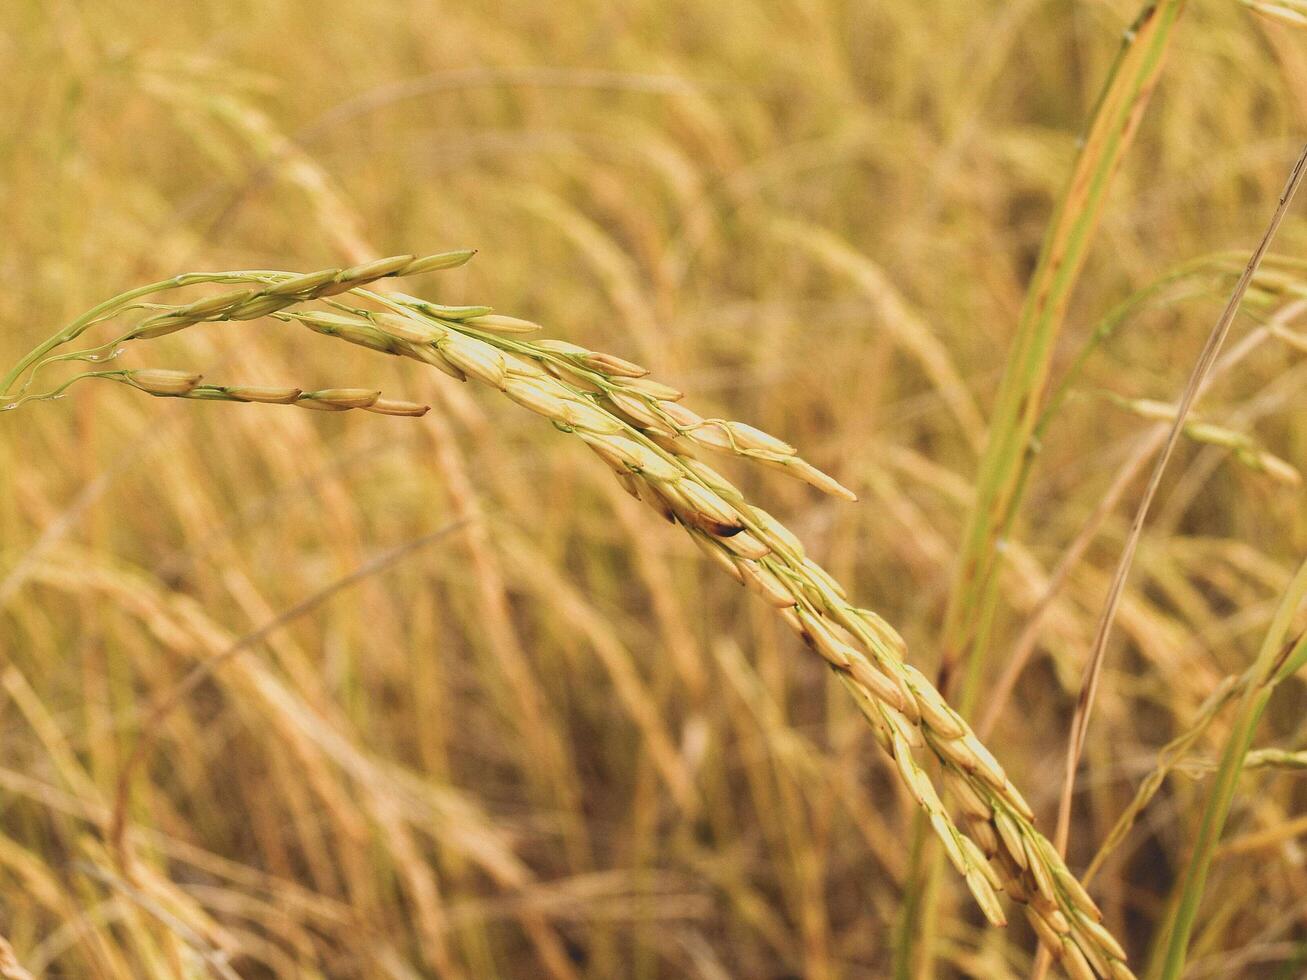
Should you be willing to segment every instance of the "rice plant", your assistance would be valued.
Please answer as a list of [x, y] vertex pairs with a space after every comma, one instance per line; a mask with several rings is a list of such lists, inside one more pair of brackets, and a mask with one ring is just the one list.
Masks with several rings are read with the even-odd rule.
[[[1015, 976], [1294, 976], [1306, 960], [1299, 865], [1304, 641], [1303, 385], [1307, 275], [1292, 180], [1265, 230], [1302, 130], [1302, 16], [1294, 2], [912, 5], [634, 3], [618, 13], [515, 4], [442, 10], [438, 32], [421, 10], [276, 5], [249, 19], [229, 10], [165, 10], [148, 2], [116, 10], [14, 5], [0, 12], [12, 99], [0, 157], [0, 322], [0, 639], [0, 977]], [[479, 245], [426, 256], [376, 256], [431, 241]]]

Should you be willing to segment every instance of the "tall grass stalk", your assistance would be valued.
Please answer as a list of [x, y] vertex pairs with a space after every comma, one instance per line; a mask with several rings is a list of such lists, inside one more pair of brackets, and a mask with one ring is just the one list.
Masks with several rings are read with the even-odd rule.
[[[1076, 776], [1083, 752], [1108, 643], [1126, 583], [1151, 505], [1161, 484], [1163, 474], [1185, 429], [1191, 409], [1206, 387], [1220, 351], [1247, 292], [1295, 196], [1307, 164], [1306, 145], [1292, 168], [1270, 222], [1237, 282], [1221, 315], [1211, 331], [1173, 414], [1171, 425], [1139, 502], [1114, 573], [1085, 666], [1067, 743], [1063, 779], [1053, 840], [1060, 853], [1065, 854], [1068, 841]], [[1046, 960], [1042, 959], [1033, 976], [1040, 978], [1046, 968]]]
[[1098, 226], [1113, 176], [1130, 145], [1148, 105], [1185, 0], [1148, 2], [1124, 36], [1123, 46], [1107, 78], [1072, 171], [1043, 240], [1040, 256], [1027, 292], [988, 425], [985, 446], [978, 469], [975, 498], [961, 544], [943, 628], [943, 649], [949, 673], [957, 666], [964, 671], [959, 706], [968, 713], [978, 695], [998, 593], [997, 584], [1002, 551], [997, 544], [1011, 529], [1035, 450], [1030, 440], [1041, 414], [1057, 340], [1068, 303]]
[[[1048, 227], [1022, 309], [989, 421], [976, 479], [976, 490], [955, 564], [941, 636], [941, 685], [947, 694], [962, 672], [958, 709], [969, 718], [979, 695], [998, 598], [1003, 539], [1011, 530], [1035, 456], [1034, 432], [1044, 410], [1043, 398], [1066, 308], [1098, 226], [1113, 176], [1130, 145], [1149, 102], [1185, 0], [1149, 1], [1124, 34], [1122, 46], [1107, 76], [1074, 165]], [[912, 973], [910, 964], [921, 956], [921, 970], [930, 972], [933, 938], [928, 931], [936, 920], [938, 853], [927, 847], [922, 852], [928, 871], [915, 875], [910, 890], [923, 889], [924, 896], [909, 895], [896, 956], [896, 974], [901, 980]], [[915, 938], [919, 929], [927, 930], [919, 951]]]
[[1206, 799], [1197, 838], [1176, 892], [1178, 899], [1157, 948], [1165, 950], [1156, 969], [1149, 974], [1163, 980], [1178, 980], [1184, 969], [1192, 929], [1204, 894], [1209, 870], [1233, 802], [1234, 794], [1259, 723], [1277, 686], [1307, 664], [1307, 632], [1290, 639], [1289, 633], [1296, 615], [1307, 594], [1307, 561], [1303, 562], [1282, 598], [1251, 670], [1252, 678], [1241, 699]]
[[1298, 190], [1307, 167], [1307, 146], [1304, 146], [1291, 171], [1270, 223], [1248, 262], [1208, 339], [1176, 408], [1171, 428], [1137, 508], [1108, 593], [1086, 664], [1067, 748], [1066, 765], [1054, 839], [1060, 851], [1065, 852], [1069, 829], [1076, 770], [1080, 761], [1096, 695], [1107, 645], [1134, 557], [1151, 504], [1161, 483], [1163, 473], [1183, 432], [1191, 409], [1206, 387], [1209, 376], [1244, 298]]

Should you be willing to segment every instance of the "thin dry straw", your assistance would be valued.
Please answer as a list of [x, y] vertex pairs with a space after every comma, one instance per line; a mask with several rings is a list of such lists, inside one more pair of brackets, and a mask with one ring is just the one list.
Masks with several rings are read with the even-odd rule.
[[1307, 559], [1304, 559], [1280, 600], [1251, 669], [1251, 681], [1240, 702], [1205, 801], [1198, 833], [1176, 891], [1177, 900], [1172, 904], [1160, 935], [1166, 947], [1157, 946], [1162, 958], [1157, 973], [1163, 980], [1179, 980], [1184, 969], [1192, 929], [1204, 894], [1207, 877], [1233, 802], [1236, 787], [1259, 723], [1278, 684], [1297, 672], [1307, 660], [1307, 631], [1292, 637], [1290, 630], [1296, 613], [1307, 596]]
[[978, 695], [998, 593], [997, 586], [1002, 549], [998, 546], [1018, 510], [1029, 472], [1031, 438], [1044, 411], [1042, 403], [1067, 305], [1092, 242], [1116, 168], [1131, 143], [1151, 97], [1185, 0], [1146, 1], [1127, 32], [1094, 111], [1079, 153], [1041, 247], [1040, 258], [1028, 289], [989, 423], [986, 446], [978, 469], [976, 491], [955, 568], [943, 632], [943, 678], [963, 670], [959, 705], [968, 716]]
[[[1155, 796], [1171, 773], [1182, 769], [1186, 757], [1210, 727], [1218, 715], [1228, 704], [1244, 695], [1257, 680], [1255, 664], [1249, 666], [1242, 674], [1229, 676], [1216, 687], [1199, 708], [1196, 716], [1187, 729], [1167, 743], [1159, 752], [1154, 768], [1140, 784], [1133, 799], [1121, 814], [1083, 874], [1082, 879], [1086, 884], [1094, 878], [1106, 861], [1132, 830], [1141, 814]], [[1269, 749], [1249, 753], [1244, 769], [1279, 765], [1299, 769], [1296, 759], [1303, 757], [1303, 753], [1289, 753], [1287, 758], [1281, 750]]]
[[[1150, 458], [1164, 443], [1168, 428], [1164, 424], [1151, 427], [1135, 446], [1073, 541], [1063, 553], [1049, 578], [1044, 591], [1031, 611], [999, 678], [988, 691], [986, 707], [976, 729], [982, 739], [988, 738], [996, 725], [1018, 680], [1028, 665], [1038, 643], [1044, 618], [1101, 527]], [[1251, 332], [1213, 367], [1207, 381], [1208, 386], [1221, 374], [1230, 372], [1268, 337], [1284, 338], [1292, 333], [1285, 325], [1307, 309], [1307, 299], [1298, 299], [1283, 306], [1270, 321]], [[1286, 482], [1300, 483], [1301, 473], [1281, 459], [1269, 464], [1268, 453], [1252, 460], [1254, 469], [1261, 469]], [[1140, 295], [1152, 293], [1162, 284], [1168, 284], [1198, 268], [1208, 268], [1212, 259], [1205, 259], [1198, 263], [1188, 263], [1183, 270], [1144, 290]], [[1045, 418], [1049, 418], [1069, 387], [1069, 380], [1079, 372], [1073, 367], [1046, 411]], [[1247, 437], [1238, 436], [1233, 450], [1242, 463], [1250, 461], [1240, 456], [1240, 446], [1252, 448]], [[1161, 421], [1172, 422], [1175, 417], [1175, 407], [1167, 404]], [[1251, 288], [1274, 274], [1268, 274], [1264, 263]], [[1090, 348], [1099, 345], [1095, 336], [1076, 358], [1081, 362]], [[1239, 265], [1229, 269], [1231, 277], [1237, 278], [1243, 267]], [[1118, 314], [1114, 312], [1106, 323], [1112, 325]], [[1176, 505], [1173, 499], [1167, 506], [1173, 509]], [[1275, 261], [1276, 257], [1268, 255], [1266, 261]], [[1136, 305], [1133, 299], [1122, 306]], [[1091, 878], [1092, 867], [1084, 876]], [[1102, 326], [1095, 334], [1103, 335]], [[1187, 425], [1185, 434], [1192, 435]]]
[[0, 976], [6, 980], [34, 980], [33, 975], [22, 965], [9, 942], [4, 936], [0, 934]]
[[169, 932], [176, 936], [221, 980], [241, 980], [240, 976], [231, 967], [226, 953], [214, 948], [212, 944], [183, 918], [146, 891], [91, 862], [77, 862], [76, 868], [83, 873], [100, 881], [113, 889], [137, 907], [146, 912], [168, 928]]
[[1065, 772], [1054, 839], [1060, 853], [1065, 853], [1076, 774], [1083, 748], [1099, 683], [1107, 644], [1146, 518], [1168, 462], [1184, 430], [1188, 414], [1202, 391], [1247, 290], [1288, 210], [1307, 169], [1307, 148], [1306, 144], [1291, 170], [1270, 223], [1244, 269], [1194, 368], [1175, 412], [1174, 420], [1135, 515], [1113, 578], [1084, 673], [1067, 748]]
[[1269, 3], [1264, 0], [1240, 0], [1244, 6], [1265, 17], [1295, 27], [1307, 27], [1307, 4], [1300, 0], [1273, 0]]
[[[119, 773], [108, 833], [109, 844], [120, 854], [126, 854], [126, 813], [132, 775], [143, 761], [153, 743], [153, 737], [167, 716], [208, 677], [227, 661], [259, 643], [287, 624], [312, 611], [341, 591], [393, 566], [420, 549], [443, 539], [466, 524], [465, 520], [455, 520], [432, 532], [397, 546], [374, 558], [294, 604], [243, 636], [225, 650], [198, 664], [160, 699], [141, 727], [141, 733], [131, 754]], [[123, 867], [130, 868], [130, 862], [123, 862]]]
[[[1033, 813], [998, 763], [922, 673], [906, 662], [902, 638], [874, 612], [854, 606], [838, 582], [807, 556], [800, 541], [775, 518], [750, 504], [728, 480], [697, 457], [703, 451], [742, 457], [789, 474], [833, 495], [854, 499], [850, 490], [799, 457], [789, 444], [741, 422], [702, 416], [681, 404], [681, 392], [650, 379], [646, 369], [622, 358], [559, 341], [528, 339], [536, 324], [471, 308], [452, 308], [359, 288], [357, 278], [327, 270], [304, 278], [282, 273], [242, 274], [265, 286], [177, 307], [158, 307], [123, 338], [148, 337], [206, 320], [249, 319], [257, 310], [369, 349], [419, 360], [454, 377], [487, 385], [581, 440], [612, 469], [624, 488], [686, 531], [710, 559], [769, 604], [832, 669], [857, 703], [902, 780], [988, 919], [996, 925], [1007, 921], [996, 892], [1006, 889], [1073, 977], [1131, 977], [1122, 948], [1101, 924], [1101, 913], [1046, 839], [1033, 826]], [[164, 397], [221, 397], [231, 401], [232, 387], [201, 386], [193, 373], [153, 371], [96, 372]], [[934, 757], [957, 802], [964, 832], [945, 808], [938, 790], [916, 757], [920, 751]], [[329, 403], [365, 407], [377, 394], [367, 389], [330, 389]], [[423, 268], [429, 263], [407, 256], [367, 264], [367, 271]], [[295, 304], [271, 303], [265, 297], [287, 295], [287, 281], [307, 282]], [[101, 314], [114, 312], [140, 294], [139, 289], [97, 308]], [[22, 362], [37, 365], [58, 345], [58, 336]], [[381, 309], [365, 309], [328, 296], [344, 292]], [[326, 301], [330, 311], [304, 306], [312, 298]], [[241, 274], [224, 274], [207, 281], [241, 281]], [[319, 289], [328, 280], [342, 288]]]

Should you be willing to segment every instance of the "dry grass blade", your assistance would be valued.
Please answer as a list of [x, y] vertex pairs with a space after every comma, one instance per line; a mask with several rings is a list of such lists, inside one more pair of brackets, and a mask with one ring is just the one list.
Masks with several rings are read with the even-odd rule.
[[[1016, 518], [1034, 452], [1033, 442], [1066, 309], [1095, 235], [1114, 174], [1136, 134], [1159, 77], [1185, 0], [1148, 1], [1122, 36], [1122, 44], [1094, 108], [1081, 147], [1041, 243], [1038, 261], [1024, 295], [1018, 322], [989, 423], [976, 477], [976, 496], [970, 508], [954, 568], [942, 632], [941, 687], [950, 695], [959, 681], [958, 706], [970, 718], [980, 691], [993, 621], [997, 611], [1003, 539]], [[922, 954], [928, 969], [932, 942], [928, 935], [919, 954], [905, 944], [900, 963]], [[925, 889], [937, 863], [935, 858], [916, 888]], [[913, 939], [917, 926], [905, 921], [904, 934]], [[933, 922], [933, 907], [926, 908], [922, 921]]]
[[9, 941], [0, 934], [0, 976], [7, 980], [33, 980], [32, 974], [21, 965]]
[[977, 490], [955, 571], [943, 636], [946, 671], [965, 664], [966, 673], [961, 704], [968, 712], [977, 694], [989, 623], [997, 596], [998, 538], [1007, 531], [1019, 502], [1030, 439], [1042, 411], [1042, 400], [1065, 311], [1102, 213], [1111, 178], [1132, 141], [1159, 76], [1184, 0], [1147, 3], [1125, 34], [1122, 49], [1106, 83], [1073, 170], [1043, 242], [1039, 262], [1028, 289], [990, 423], [977, 479]]
[[[1186, 428], [1189, 412], [1202, 391], [1244, 297], [1294, 197], [1307, 166], [1307, 145], [1292, 168], [1270, 223], [1235, 286], [1197, 361], [1174, 413], [1174, 419], [1135, 513], [1111, 582], [1084, 671], [1068, 738], [1054, 839], [1059, 853], [1065, 854], [1069, 833], [1075, 781], [1098, 689], [1107, 644], [1148, 513], [1170, 458]], [[1041, 958], [1032, 976], [1038, 978], [1044, 974], [1048, 960]], [[1045, 940], [1044, 949], [1056, 952]]]
[[1291, 170], [1270, 223], [1250, 258], [1221, 315], [1212, 330], [1192, 372], [1175, 411], [1175, 417], [1134, 516], [1105, 601], [1085, 668], [1067, 747], [1065, 769], [1054, 838], [1060, 852], [1065, 852], [1076, 773], [1083, 749], [1101, 674], [1107, 644], [1148, 513], [1170, 458], [1183, 433], [1189, 412], [1203, 390], [1246, 292], [1289, 208], [1307, 169], [1307, 146], [1304, 147]]
[[1208, 875], [1234, 799], [1236, 785], [1242, 773], [1256, 730], [1277, 686], [1307, 664], [1307, 631], [1292, 634], [1292, 623], [1307, 594], [1307, 560], [1302, 562], [1280, 601], [1257, 656], [1249, 671], [1250, 676], [1205, 802], [1197, 837], [1177, 889], [1177, 900], [1154, 947], [1161, 957], [1157, 975], [1166, 980], [1178, 980], [1184, 970], [1193, 927], [1205, 892]]
[[155, 733], [170, 712], [174, 710], [210, 676], [227, 661], [256, 645], [287, 624], [317, 608], [341, 591], [391, 567], [422, 548], [445, 538], [464, 525], [466, 521], [455, 521], [424, 536], [405, 543], [377, 556], [346, 575], [328, 584], [243, 636], [225, 650], [197, 665], [159, 700], [141, 726], [140, 735], [118, 777], [107, 835], [110, 844], [129, 874], [132, 866], [126, 849], [127, 809], [133, 776], [148, 756]]

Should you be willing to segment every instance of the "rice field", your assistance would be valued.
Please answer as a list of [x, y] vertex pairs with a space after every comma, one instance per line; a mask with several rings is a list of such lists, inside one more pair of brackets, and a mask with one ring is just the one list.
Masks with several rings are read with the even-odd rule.
[[1293, 201], [1307, 121], [1307, 8], [1295, 0], [746, 2], [270, 4], [16, 2], [0, 13], [0, 604], [0, 977], [446, 978], [1299, 977], [1307, 970], [1306, 727], [1307, 201]]

